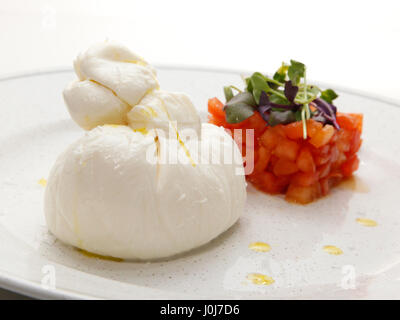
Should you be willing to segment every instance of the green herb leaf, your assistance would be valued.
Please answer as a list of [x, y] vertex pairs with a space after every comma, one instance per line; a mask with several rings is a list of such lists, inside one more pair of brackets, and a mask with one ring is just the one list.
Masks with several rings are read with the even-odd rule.
[[245, 79], [246, 87], [246, 91], [252, 93], [253, 88], [252, 87], [251, 80], [250, 82], [250, 77], [246, 78]]
[[230, 86], [226, 86], [222, 89], [224, 89], [224, 93], [226, 101], [227, 102], [231, 100], [234, 96], [232, 88]]
[[320, 89], [318, 87], [314, 86], [309, 86], [307, 89], [308, 94], [310, 94], [310, 95], [315, 97], [315, 99], [318, 95], [320, 91]]
[[254, 114], [255, 108], [256, 103], [255, 102], [252, 94], [248, 92], [241, 92], [229, 100], [229, 102], [225, 105], [224, 110], [226, 114], [226, 121], [232, 124], [239, 123], [245, 120]]
[[226, 115], [226, 119], [227, 123], [234, 124], [240, 123], [253, 115], [255, 110], [253, 107], [246, 105], [241, 106], [235, 105], [228, 107], [225, 109]]
[[287, 124], [296, 121], [295, 115], [294, 112], [290, 111], [271, 111], [269, 117], [268, 121], [269, 125], [274, 126], [280, 124]]
[[[269, 99], [272, 104], [273, 103], [285, 105], [290, 105], [290, 103], [286, 98], [282, 98], [282, 97], [277, 95], [274, 93], [269, 96]], [[282, 93], [283, 95], [283, 92]]]
[[276, 71], [273, 77], [273, 79], [282, 83], [284, 83], [286, 79], [287, 72], [289, 67], [289, 65], [288, 65], [283, 62], [280, 68]]
[[298, 85], [300, 81], [300, 79], [304, 77], [305, 71], [305, 66], [303, 63], [295, 61], [296, 60], [291, 60], [291, 64], [288, 69], [288, 76], [291, 81], [292, 81], [293, 85]]
[[271, 89], [266, 81], [266, 79], [261, 73], [257, 72], [250, 77], [250, 83], [252, 88], [252, 92], [255, 100], [258, 105], [260, 97], [262, 91], [269, 92]]
[[333, 100], [337, 98], [339, 96], [331, 89], [327, 89], [321, 92], [321, 98], [327, 102], [331, 104]]

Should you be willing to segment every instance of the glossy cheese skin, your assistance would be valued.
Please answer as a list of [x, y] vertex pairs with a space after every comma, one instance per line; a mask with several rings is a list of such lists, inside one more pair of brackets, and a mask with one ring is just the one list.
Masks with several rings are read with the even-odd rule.
[[[173, 165], [148, 162], [145, 154], [157, 148], [153, 136], [135, 132], [127, 126], [102, 126], [89, 131], [83, 137], [73, 144], [59, 157], [50, 174], [45, 195], [45, 212], [47, 223], [51, 232], [64, 242], [93, 253], [126, 259], [139, 259], [146, 260], [171, 256], [192, 249], [208, 242], [233, 225], [242, 213], [246, 197], [244, 174], [238, 176], [236, 169], [243, 170], [241, 166], [222, 164], [202, 164], [200, 158], [194, 166], [190, 163]], [[223, 129], [209, 124], [204, 124], [202, 130], [202, 141], [213, 148], [218, 148], [218, 143], [231, 139]], [[240, 157], [236, 144], [225, 142], [225, 146]], [[157, 144], [162, 148], [169, 148], [165, 140]], [[194, 152], [193, 145], [189, 142], [187, 146], [188, 152]]]

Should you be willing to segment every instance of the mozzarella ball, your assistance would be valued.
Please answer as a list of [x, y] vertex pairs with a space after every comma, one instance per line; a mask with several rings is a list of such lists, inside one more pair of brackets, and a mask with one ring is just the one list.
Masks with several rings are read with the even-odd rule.
[[[243, 210], [246, 197], [245, 183], [242, 165], [215, 163], [205, 161], [189, 162], [185, 164], [170, 164], [159, 161], [160, 148], [168, 153], [170, 139], [136, 132], [127, 126], [103, 126], [91, 130], [59, 156], [49, 176], [45, 197], [45, 215], [50, 231], [62, 241], [73, 246], [101, 255], [127, 259], [138, 259], [147, 260], [168, 257], [181, 253], [205, 244], [226, 230], [236, 222]], [[240, 157], [239, 149], [224, 130], [209, 124], [203, 124], [201, 140], [206, 146], [210, 145], [213, 153], [216, 146], [229, 148], [235, 157]], [[183, 155], [189, 157], [196, 152], [195, 143], [188, 143]]]

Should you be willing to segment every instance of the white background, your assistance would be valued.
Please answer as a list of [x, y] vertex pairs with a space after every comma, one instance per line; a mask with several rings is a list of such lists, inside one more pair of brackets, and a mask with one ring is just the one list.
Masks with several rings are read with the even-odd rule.
[[188, 1], [170, 0], [166, 1], [70, 0], [61, 1], [39, 0], [1, 0], [0, 13], [0, 75], [38, 69], [70, 66], [73, 58], [90, 44], [107, 38], [122, 41], [153, 64], [168, 64], [189, 65], [273, 72], [283, 60], [296, 59], [307, 64], [307, 78], [382, 96], [388, 99], [400, 101], [399, 79], [400, 67], [400, 1], [321, 1], [293, 1], [289, 0], [261, 1], [250, 0], [240, 1]]
[[[78, 53], [92, 43], [106, 39], [119, 40], [154, 64], [184, 65], [273, 72], [283, 60], [295, 59], [306, 63], [308, 78], [381, 96], [388, 100], [400, 101], [399, 79], [400, 71], [400, 1], [341, 1], [300, 1], [282, 0], [268, 1], [220, 1], [216, 0], [186, 1], [170, 0], [166, 1], [76, 0], [55, 1], [45, 0], [0, 0], [0, 76], [41, 69], [71, 66], [72, 60]], [[0, 289], [0, 299], [16, 297]]]

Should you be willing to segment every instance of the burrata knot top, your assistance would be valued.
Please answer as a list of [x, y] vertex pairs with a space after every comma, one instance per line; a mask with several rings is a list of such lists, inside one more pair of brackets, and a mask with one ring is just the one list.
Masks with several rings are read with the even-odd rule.
[[71, 82], [64, 90], [64, 99], [72, 119], [84, 129], [89, 130], [99, 125], [114, 124], [131, 125], [133, 129], [153, 128], [168, 129], [171, 121], [177, 122], [177, 129], [191, 127], [200, 135], [200, 118], [190, 99], [186, 94], [159, 90], [159, 85], [154, 68], [148, 64], [145, 60], [122, 45], [108, 41], [94, 45], [83, 53], [79, 54], [74, 63], [74, 68], [78, 79]]

